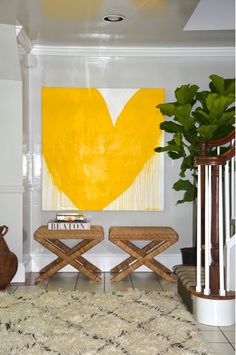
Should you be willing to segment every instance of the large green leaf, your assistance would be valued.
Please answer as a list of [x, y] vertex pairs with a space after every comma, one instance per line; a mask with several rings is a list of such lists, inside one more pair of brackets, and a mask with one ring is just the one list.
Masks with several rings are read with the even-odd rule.
[[225, 90], [226, 94], [227, 94], [231, 93], [235, 95], [235, 79], [225, 79]]
[[182, 200], [178, 200], [177, 203], [178, 204], [184, 203], [187, 202], [192, 202], [196, 199], [197, 195], [197, 191], [196, 187], [192, 186], [194, 187], [190, 190], [188, 190], [185, 192]]
[[218, 127], [214, 134], [214, 139], [216, 139], [224, 137], [228, 134], [234, 129], [233, 125], [223, 125], [219, 127]]
[[194, 124], [195, 120], [192, 116], [191, 118], [191, 106], [188, 102], [187, 104], [177, 106], [175, 112], [176, 120], [185, 127], [184, 128], [184, 129], [189, 130]]
[[188, 180], [179, 179], [173, 186], [173, 190], [174, 189], [177, 191], [185, 191], [184, 195], [182, 200], [178, 200], [177, 203], [178, 204], [192, 201], [196, 198], [197, 194], [197, 190], [195, 186]]
[[200, 125], [205, 125], [210, 123], [210, 121], [209, 114], [202, 109], [203, 108], [197, 108], [192, 114], [195, 118], [199, 124]]
[[156, 106], [160, 110], [162, 114], [170, 117], [174, 115], [175, 109], [175, 104], [173, 103], [163, 103]]
[[191, 85], [193, 86], [187, 85], [182, 85], [182, 86], [176, 89], [175, 91], [175, 95], [178, 103], [182, 105], [186, 104], [187, 103], [191, 103], [193, 100], [195, 96], [198, 89], [198, 86], [196, 85]]
[[228, 124], [233, 124], [235, 120], [235, 109], [234, 107], [222, 113], [221, 117], [219, 118], [218, 123], [219, 125]]
[[220, 93], [218, 94], [224, 95], [225, 91], [224, 84], [224, 79], [221, 77], [215, 74], [213, 74], [208, 77], [213, 81], [209, 84], [209, 86], [213, 92]]
[[209, 85], [209, 86], [212, 92], [215, 92], [222, 95], [227, 96], [228, 94], [232, 94], [235, 95], [235, 78], [225, 79], [215, 74], [211, 75], [208, 77], [212, 80]]
[[170, 151], [167, 153], [170, 158], [174, 160], [179, 159], [183, 157], [183, 155], [179, 153], [171, 151]]
[[193, 105], [193, 100], [195, 100], [197, 92], [199, 88], [197, 85], [191, 85], [189, 89], [190, 89], [189, 102], [191, 102]]
[[209, 112], [209, 117], [211, 122], [214, 123], [217, 121], [217, 120], [222, 114], [234, 101], [234, 95], [230, 94], [227, 96], [219, 96], [219, 95], [215, 93], [216, 94], [209, 94], [207, 98], [207, 105]]
[[200, 140], [205, 140], [207, 141], [213, 138], [214, 136], [214, 134], [217, 128], [217, 125], [205, 125], [200, 127], [196, 130], [199, 132], [200, 136]]
[[180, 148], [177, 145], [171, 144], [169, 145], [168, 145], [164, 147], [156, 147], [154, 150], [154, 151], [159, 153], [162, 152], [175, 151], [179, 152]]
[[191, 129], [187, 130], [186, 129], [183, 133], [183, 135], [187, 142], [188, 142], [192, 145], [196, 145], [198, 142], [198, 140], [199, 142], [197, 129], [194, 125]]
[[165, 121], [160, 124], [160, 128], [166, 132], [170, 133], [181, 132], [183, 131], [183, 127], [182, 126], [171, 121]]
[[201, 103], [202, 107], [203, 110], [206, 111], [207, 111], [207, 108], [206, 99], [210, 92], [208, 91], [203, 91], [201, 92], [197, 92], [196, 95], [196, 99]]
[[182, 146], [182, 134], [179, 132], [178, 132], [174, 134], [174, 139], [175, 143], [178, 147]]
[[189, 180], [187, 180], [179, 179], [173, 186], [173, 187], [176, 191], [187, 190], [192, 189], [193, 185]]
[[188, 156], [187, 157], [183, 159], [180, 169], [180, 176], [182, 177], [186, 176], [185, 175], [186, 170], [191, 169], [192, 169], [194, 164], [193, 158], [194, 157], [190, 155]]

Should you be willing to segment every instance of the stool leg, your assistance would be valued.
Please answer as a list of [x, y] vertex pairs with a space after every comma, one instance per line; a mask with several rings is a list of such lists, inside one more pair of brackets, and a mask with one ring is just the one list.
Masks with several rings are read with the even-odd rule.
[[[111, 268], [110, 272], [118, 272], [128, 267], [130, 263], [136, 260], [137, 259], [132, 256], [130, 256], [130, 257], [126, 259], [122, 262], [112, 269]], [[157, 245], [157, 242], [155, 241], [153, 241], [141, 249], [139, 250], [144, 254], [142, 255], [146, 255], [147, 252]]]
[[56, 272], [60, 269], [68, 264], [70, 264], [83, 273], [88, 277], [93, 280], [96, 281], [100, 281], [101, 279], [83, 266], [84, 265], [80, 265], [76, 262], [74, 260], [83, 253], [90, 249], [95, 245], [101, 241], [99, 240], [83, 240], [83, 241], [73, 248], [67, 253], [66, 254], [62, 251], [56, 246], [54, 245], [53, 240], [40, 240], [41, 244], [51, 251], [55, 254], [59, 256], [62, 260], [61, 262], [57, 263], [57, 265], [53, 265], [51, 269], [40, 275], [35, 281], [37, 283], [42, 281], [46, 279]]
[[[97, 273], [101, 272], [101, 270], [95, 266], [95, 265], [91, 263], [82, 256], [78, 256], [78, 258], [74, 261], [81, 263], [79, 264], [86, 266], [84, 267], [88, 268], [93, 272], [97, 272]], [[62, 242], [59, 240], [54, 240], [54, 244], [55, 244], [59, 247], [65, 252], [71, 251], [70, 250], [70, 248]], [[59, 257], [58, 259], [60, 259]]]
[[[129, 241], [127, 240], [114, 240], [114, 243], [122, 249], [132, 255], [137, 261], [127, 268], [126, 270], [122, 271], [112, 278], [113, 283], [122, 279], [137, 268], [142, 265], [146, 265], [148, 267], [157, 274], [163, 278], [168, 281], [173, 281], [174, 279], [172, 276], [161, 268], [159, 268], [155, 262], [155, 260], [153, 264], [154, 257], [166, 249], [173, 244], [173, 241], [165, 241], [145, 256], [140, 255], [141, 250]], [[160, 244], [161, 240], [156, 243]], [[170, 272], [169, 268], [167, 272]], [[163, 268], [168, 269], [164, 267], [164, 265]]]
[[[53, 266], [53, 268], [60, 264], [61, 263], [63, 259], [59, 257], [57, 259], [53, 261], [49, 264], [40, 270], [39, 273], [42, 274], [46, 272], [52, 268]], [[47, 239], [44, 240], [35, 238], [38, 242], [46, 248], [48, 249], [46, 245], [45, 240], [50, 243], [50, 245], [54, 244], [54, 245], [59, 247], [60, 244], [58, 243], [60, 243], [64, 244], [58, 240], [53, 240], [53, 242], [50, 242], [50, 240], [47, 241]], [[75, 252], [78, 248], [78, 244], [71, 249], [68, 246], [68, 248], [70, 252], [71, 253]], [[80, 244], [81, 247], [86, 245], [87, 244], [85, 240], [83, 240]], [[49, 249], [51, 252], [52, 250]]]

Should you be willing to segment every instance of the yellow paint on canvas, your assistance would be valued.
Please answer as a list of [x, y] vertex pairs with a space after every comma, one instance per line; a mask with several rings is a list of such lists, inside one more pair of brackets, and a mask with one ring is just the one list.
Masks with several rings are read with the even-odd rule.
[[137, 91], [123, 108], [114, 127], [106, 103], [97, 89], [57, 88], [42, 88], [42, 112], [43, 122], [42, 126], [43, 156], [53, 181], [57, 188], [67, 196], [78, 209], [87, 210], [100, 210], [107, 206], [131, 186], [137, 176], [142, 170], [145, 164], [154, 155], [154, 148], [159, 144], [162, 134], [159, 125], [163, 118], [156, 106], [159, 102], [164, 102], [164, 89], [141, 89]]

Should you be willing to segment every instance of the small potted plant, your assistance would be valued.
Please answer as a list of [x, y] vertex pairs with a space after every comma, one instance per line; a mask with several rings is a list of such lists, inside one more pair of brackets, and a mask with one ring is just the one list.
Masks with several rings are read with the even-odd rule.
[[[223, 137], [232, 131], [235, 120], [235, 109], [234, 105], [235, 99], [235, 79], [225, 79], [215, 74], [210, 75], [209, 91], [199, 91], [198, 85], [182, 85], [175, 90], [175, 95], [176, 101], [174, 102], [159, 104], [157, 107], [162, 114], [171, 118], [160, 124], [160, 128], [166, 132], [172, 135], [172, 139], [168, 141], [165, 147], [158, 147], [154, 149], [157, 153], [166, 152], [171, 159], [181, 159], [181, 164], [179, 173], [180, 179], [174, 183], [173, 189], [177, 191], [182, 191], [183, 195], [182, 199], [178, 200], [177, 204], [194, 201], [197, 196], [197, 171], [194, 165], [194, 157], [199, 156], [199, 141], [207, 141]], [[181, 251], [187, 253], [186, 259], [190, 259], [188, 263], [194, 262], [194, 249], [185, 248]], [[192, 175], [190, 179], [185, 174], [190, 171]]]

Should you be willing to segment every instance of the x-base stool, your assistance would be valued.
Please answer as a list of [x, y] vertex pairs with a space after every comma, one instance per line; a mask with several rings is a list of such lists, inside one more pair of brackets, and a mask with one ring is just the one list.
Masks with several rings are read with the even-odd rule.
[[[169, 281], [175, 281], [175, 275], [166, 267], [155, 259], [153, 258], [161, 253], [178, 241], [178, 235], [175, 230], [170, 227], [111, 227], [109, 231], [109, 240], [130, 255], [130, 256], [110, 271], [117, 274], [112, 279], [113, 283], [119, 281], [141, 266], [145, 265], [163, 279]], [[133, 243], [135, 241], [149, 241], [144, 247], [140, 248]]]
[[[34, 239], [50, 251], [57, 255], [57, 259], [52, 262], [40, 270], [40, 275], [35, 279], [35, 283], [41, 282], [48, 278], [65, 266], [69, 264], [92, 280], [97, 281], [101, 281], [101, 278], [96, 274], [101, 272], [101, 270], [83, 257], [82, 254], [83, 254], [99, 243], [104, 239], [104, 234], [102, 226], [93, 226], [88, 230], [50, 230], [45, 226], [41, 226], [34, 232]], [[61, 239], [70, 240], [75, 239], [79, 241], [72, 249], [62, 242]]]

